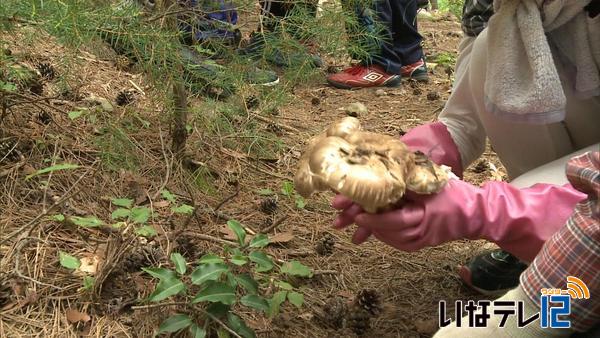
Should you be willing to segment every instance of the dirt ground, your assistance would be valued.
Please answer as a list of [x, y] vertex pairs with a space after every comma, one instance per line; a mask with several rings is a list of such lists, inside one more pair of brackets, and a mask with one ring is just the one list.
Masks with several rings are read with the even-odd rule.
[[[38, 39], [24, 45], [19, 34], [2, 38], [13, 53], [24, 55], [30, 64], [42, 61], [54, 64], [58, 72], [66, 72], [63, 55], [72, 55], [75, 61], [77, 90], [64, 93], [58, 84], [47, 81], [43, 100], [34, 101], [28, 96], [1, 122], [0, 140], [14, 140], [20, 156], [12, 161], [0, 162], [0, 231], [2, 235], [0, 247], [0, 337], [70, 337], [85, 336], [110, 337], [149, 337], [168, 315], [181, 309], [180, 305], [135, 309], [131, 306], [152, 292], [153, 282], [139, 268], [146, 266], [169, 265], [168, 252], [179, 251], [191, 261], [208, 252], [219, 252], [226, 235], [221, 231], [227, 219], [236, 219], [256, 233], [269, 227], [269, 235], [285, 238], [266, 250], [278, 259], [297, 259], [316, 270], [314, 278], [291, 281], [305, 293], [305, 306], [298, 310], [287, 306], [277, 319], [268, 320], [242, 308], [236, 310], [261, 337], [352, 337], [356, 334], [347, 328], [335, 329], [323, 317], [334, 298], [350, 303], [359, 291], [371, 288], [380, 297], [383, 311], [372, 319], [363, 337], [428, 337], [436, 330], [439, 300], [474, 299], [481, 297], [462, 286], [455, 268], [490, 245], [483, 242], [459, 241], [413, 253], [400, 252], [373, 239], [359, 247], [349, 242], [352, 230], [334, 231], [331, 226], [335, 213], [329, 206], [332, 195], [324, 192], [311, 197], [303, 210], [295, 209], [293, 199], [279, 198], [274, 215], [267, 215], [258, 207], [265, 198], [255, 193], [259, 189], [280, 190], [284, 180], [291, 180], [305, 142], [331, 122], [346, 115], [344, 108], [351, 102], [362, 102], [369, 111], [358, 116], [366, 129], [397, 136], [415, 126], [435, 120], [450, 92], [452, 82], [451, 73], [442, 67], [432, 68], [428, 84], [405, 83], [401, 88], [368, 89], [349, 91], [330, 88], [325, 81], [296, 89], [294, 101], [280, 108], [278, 114], [259, 121], [266, 128], [276, 125], [281, 131], [284, 150], [276, 160], [257, 161], [197, 135], [194, 141], [193, 156], [211, 171], [216, 194], [206, 194], [190, 188], [191, 174], [172, 165], [173, 157], [167, 144], [169, 129], [161, 104], [152, 98], [157, 89], [146, 85], [143, 76], [122, 70], [112, 57], [80, 52], [75, 55], [49, 39]], [[160, 235], [151, 241], [94, 229], [83, 229], [49, 220], [47, 216], [60, 212], [67, 214], [110, 217], [110, 197], [125, 196], [135, 199], [137, 204], [149, 206], [155, 214], [152, 225]], [[429, 56], [444, 52], [455, 53], [460, 37], [460, 24], [455, 20], [421, 21], [425, 50]], [[107, 161], [97, 149], [115, 140], [96, 126], [110, 127], [118, 122], [129, 127], [126, 148], [112, 149], [113, 155], [138, 152], [137, 158], [119, 160], [134, 161], [136, 170], [101, 170], [100, 161]], [[92, 94], [113, 100], [121, 90], [133, 90], [138, 98], [131, 106], [114, 106], [112, 112], [99, 113], [96, 121], [69, 118], [67, 112], [89, 103], [81, 98]], [[81, 257], [95, 257], [100, 261], [92, 294], [79, 291], [82, 277], [65, 270], [58, 263], [57, 251], [66, 251]], [[491, 151], [486, 151], [480, 163], [466, 170], [465, 179], [476, 184], [487, 180], [504, 178], [502, 166]], [[196, 217], [172, 216], [160, 202], [159, 193], [165, 187], [196, 209]], [[53, 159], [78, 163], [80, 167], [67, 173], [57, 173], [44, 178], [24, 179], [37, 170], [48, 166]], [[319, 254], [315, 248], [325, 240], [334, 244], [331, 254]], [[70, 310], [83, 315], [86, 320], [73, 320], [68, 314]]]

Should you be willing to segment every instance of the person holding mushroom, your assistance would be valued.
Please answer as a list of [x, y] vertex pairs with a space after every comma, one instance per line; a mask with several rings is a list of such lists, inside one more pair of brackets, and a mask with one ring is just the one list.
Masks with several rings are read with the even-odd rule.
[[[466, 36], [462, 41], [456, 67], [453, 92], [436, 122], [413, 128], [401, 139], [411, 150], [424, 152], [434, 163], [448, 166], [458, 176], [483, 153], [488, 139], [506, 169], [511, 182], [488, 182], [480, 188], [456, 179], [450, 179], [439, 193], [431, 195], [405, 194], [400, 202], [382, 212], [368, 213], [349, 196], [338, 194], [331, 205], [340, 211], [333, 225], [339, 230], [355, 223], [358, 227], [353, 236], [353, 243], [360, 244], [372, 236], [400, 250], [409, 252], [459, 239], [488, 239], [524, 262], [549, 260], [548, 246], [555, 250], [559, 242], [554, 236], [571, 236], [578, 231], [572, 223], [583, 225], [572, 218], [591, 208], [584, 238], [579, 238], [588, 246], [573, 253], [565, 246], [554, 255], [566, 258], [553, 268], [562, 273], [583, 272], [582, 267], [596, 269], [586, 282], [590, 288], [600, 294], [600, 277], [597, 271], [600, 247], [598, 192], [600, 130], [600, 1], [496, 0], [494, 4], [494, 14], [477, 37]], [[562, 336], [590, 329], [600, 321], [599, 297], [585, 305], [590, 309], [578, 308], [571, 316], [576, 322], [571, 330], [542, 330], [538, 328], [519, 331], [514, 327], [500, 331], [478, 329], [474, 332], [458, 328], [441, 329], [437, 337], [472, 336]], [[531, 288], [531, 279], [546, 280], [546, 287], [564, 287], [555, 276], [533, 264], [521, 276], [520, 285], [508, 292], [502, 299], [525, 300], [534, 311], [539, 305]], [[587, 167], [577, 172], [589, 179], [587, 188], [582, 190], [571, 174], [568, 179], [564, 171], [566, 162], [578, 159], [577, 155], [588, 156]], [[500, 279], [495, 291], [506, 292], [506, 287]], [[577, 259], [585, 259], [587, 264], [577, 265]], [[462, 275], [465, 280], [481, 277]]]

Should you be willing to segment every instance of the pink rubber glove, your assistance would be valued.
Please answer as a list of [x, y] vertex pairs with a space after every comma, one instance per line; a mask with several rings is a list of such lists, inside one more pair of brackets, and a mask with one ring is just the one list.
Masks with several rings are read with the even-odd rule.
[[440, 193], [431, 196], [408, 193], [403, 206], [392, 211], [378, 214], [364, 213], [359, 206], [341, 195], [336, 196], [332, 206], [341, 211], [334, 223], [334, 228], [343, 228], [355, 222], [359, 227], [353, 237], [353, 243], [358, 244], [363, 242], [372, 234], [380, 240], [398, 249], [409, 252], [459, 239], [486, 239], [495, 243], [505, 250], [525, 261], [531, 261], [541, 248], [545, 241], [563, 225], [573, 211], [576, 204], [587, 196], [568, 185], [560, 186], [545, 184], [538, 184], [526, 189], [518, 189], [505, 182], [489, 182], [480, 188], [460, 180], [452, 179]]
[[418, 126], [408, 131], [401, 139], [412, 151], [420, 151], [427, 155], [432, 161], [440, 165], [445, 165], [451, 167], [453, 172], [458, 176], [462, 177], [463, 170], [461, 158], [458, 148], [454, 142], [447, 128], [443, 123], [440, 121]]

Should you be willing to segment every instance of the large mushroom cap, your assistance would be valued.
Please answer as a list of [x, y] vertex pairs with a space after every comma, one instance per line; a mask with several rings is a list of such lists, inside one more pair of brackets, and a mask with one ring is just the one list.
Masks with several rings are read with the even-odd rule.
[[341, 138], [345, 138], [349, 135], [361, 129], [360, 121], [356, 118], [352, 117], [346, 117], [335, 123], [330, 126], [326, 131], [326, 136], [336, 136]]
[[376, 212], [399, 201], [407, 189], [423, 194], [438, 192], [449, 178], [442, 169], [428, 160], [422, 153], [412, 153], [402, 141], [395, 137], [369, 132], [360, 131], [360, 125], [357, 118], [348, 117], [330, 126], [326, 132], [311, 140], [300, 161], [299, 169], [294, 179], [297, 191], [304, 197], [308, 197], [312, 192], [332, 189], [350, 198], [368, 212]]

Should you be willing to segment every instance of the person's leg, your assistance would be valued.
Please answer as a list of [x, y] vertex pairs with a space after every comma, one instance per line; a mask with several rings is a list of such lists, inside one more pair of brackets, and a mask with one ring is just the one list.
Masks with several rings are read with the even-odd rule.
[[393, 33], [393, 51], [400, 59], [401, 64], [404, 66], [415, 63], [423, 58], [422, 41], [422, 37], [418, 31], [417, 26], [417, 12], [418, 8], [416, 0], [399, 0], [395, 1], [389, 1], [393, 15], [392, 27]]

